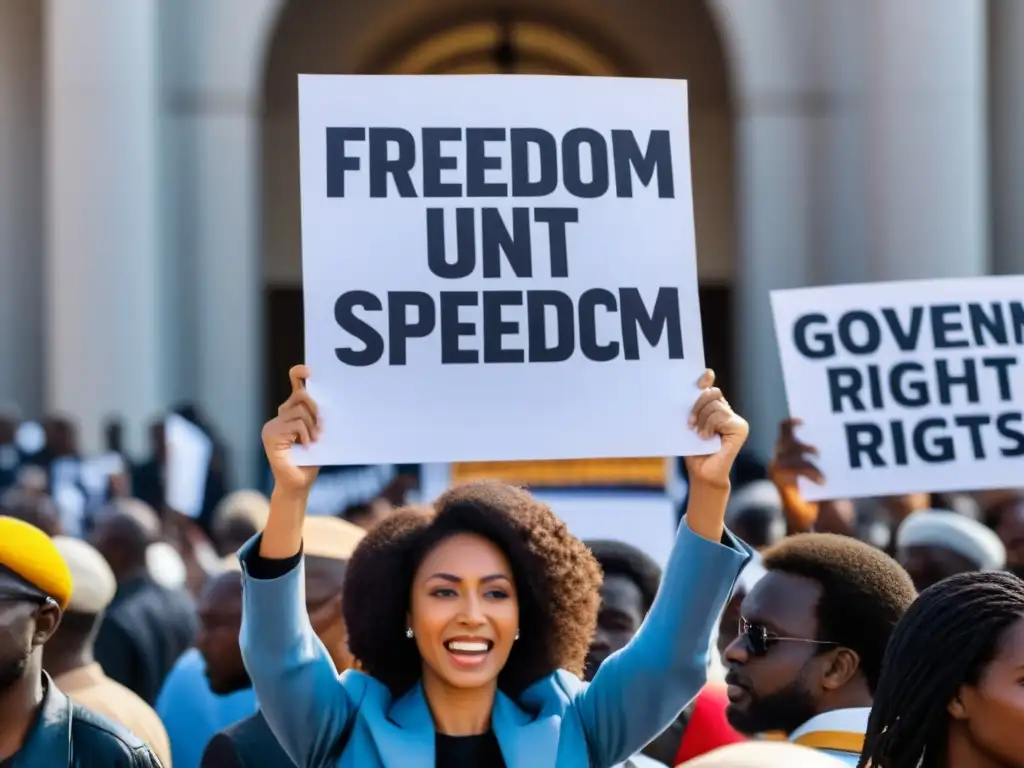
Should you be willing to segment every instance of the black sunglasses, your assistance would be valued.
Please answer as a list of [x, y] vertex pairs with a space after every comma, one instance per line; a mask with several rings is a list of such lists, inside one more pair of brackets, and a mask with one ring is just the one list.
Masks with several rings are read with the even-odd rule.
[[766, 656], [771, 647], [779, 642], [798, 642], [823, 646], [837, 646], [836, 642], [814, 640], [803, 638], [785, 637], [769, 631], [763, 626], [751, 623], [741, 617], [739, 621], [739, 627], [738, 636], [744, 638], [748, 651], [752, 656], [761, 657]]
[[56, 602], [53, 598], [26, 591], [12, 590], [0, 590], [0, 602], [27, 602], [41, 605], [48, 605], [57, 606]]

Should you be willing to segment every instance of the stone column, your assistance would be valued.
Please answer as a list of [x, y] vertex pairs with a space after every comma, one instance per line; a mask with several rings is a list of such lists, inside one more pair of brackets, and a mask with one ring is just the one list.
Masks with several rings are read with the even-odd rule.
[[100, 446], [102, 420], [112, 413], [125, 418], [128, 450], [142, 450], [144, 425], [164, 406], [160, 322], [159, 174], [157, 40], [157, 0], [47, 0], [45, 8], [47, 174], [46, 179], [47, 247], [46, 251], [47, 403], [51, 410], [68, 413], [80, 423], [82, 448], [93, 451]]
[[37, 0], [11, 0], [0, 3], [0, 335], [0, 412], [15, 405], [28, 417], [38, 417], [43, 406], [43, 362], [44, 350], [42, 298], [43, 284], [43, 208], [42, 11]]
[[863, 5], [869, 15], [868, 34], [866, 127], [869, 175], [867, 192], [870, 245], [866, 254], [872, 280], [955, 277], [985, 274], [988, 264], [988, 204], [986, 86], [986, 4], [973, 0], [944, 0], [940, 3], [924, 0], [870, 0]]
[[180, 328], [184, 371], [183, 391], [198, 402], [229, 447], [232, 478], [237, 485], [252, 486], [265, 479], [256, 471], [261, 455], [260, 430], [265, 417], [263, 351], [267, 331], [263, 322], [264, 287], [259, 206], [261, 190], [260, 124], [264, 67], [277, 22], [284, 6], [283, 0], [219, 0], [215, 2], [163, 3], [161, 9], [163, 19], [177, 35], [177, 50], [170, 52], [164, 72], [168, 93], [167, 126], [171, 188], [184, 205], [169, 208], [169, 240], [176, 252], [188, 252], [185, 274], [180, 278], [191, 313]]
[[989, 0], [989, 93], [990, 145], [989, 166], [991, 175], [992, 245], [992, 268], [994, 272], [1004, 274], [1024, 274], [1024, 4], [1016, 0]]
[[798, 11], [787, 0], [717, 0], [713, 7], [727, 40], [733, 77], [738, 149], [739, 236], [736, 273], [737, 400], [751, 426], [750, 447], [765, 460], [769, 457], [779, 420], [788, 414], [769, 298], [772, 289], [805, 286], [814, 280], [815, 156], [813, 150], [819, 106], [815, 98], [814, 67], [808, 66], [806, 52], [807, 33], [819, 15], [813, 2], [802, 2]]

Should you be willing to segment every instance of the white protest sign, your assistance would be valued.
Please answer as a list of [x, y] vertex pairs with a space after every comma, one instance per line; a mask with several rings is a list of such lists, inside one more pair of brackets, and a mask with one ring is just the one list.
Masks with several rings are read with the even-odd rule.
[[303, 263], [306, 362], [313, 373], [308, 385], [322, 412], [323, 435], [312, 449], [296, 449], [296, 460], [304, 464], [361, 464], [660, 456], [708, 453], [718, 449], [718, 440], [700, 441], [685, 425], [704, 363], [698, 296], [690, 171], [686, 85], [683, 81], [521, 76], [304, 76], [299, 77]]
[[1024, 329], [1024, 277], [985, 278], [913, 281], [774, 291], [771, 298], [790, 414], [804, 421], [798, 439], [820, 449], [816, 463], [826, 478], [825, 487], [803, 482], [800, 489], [809, 500], [898, 494], [924, 491], [943, 492], [1020, 486], [1024, 464], [1024, 370], [1020, 366]]
[[205, 499], [206, 485], [212, 456], [213, 444], [207, 434], [192, 422], [173, 412], [166, 417], [164, 430], [166, 450], [165, 479], [165, 502], [168, 507], [193, 519], [201, 514]]

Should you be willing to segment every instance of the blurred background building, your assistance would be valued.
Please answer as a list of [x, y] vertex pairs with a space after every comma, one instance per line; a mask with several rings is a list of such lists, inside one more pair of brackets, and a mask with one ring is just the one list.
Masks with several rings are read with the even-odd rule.
[[32, 417], [59, 411], [77, 419], [83, 449], [98, 450], [105, 417], [123, 415], [128, 449], [143, 451], [146, 423], [176, 401], [199, 402], [231, 448], [240, 485], [257, 479], [259, 425], [283, 397], [288, 366], [302, 359], [301, 263], [296, 74], [300, 73], [461, 73], [504, 72], [682, 78], [689, 80], [694, 197], [707, 355], [753, 424], [754, 448], [767, 451], [785, 402], [767, 298], [772, 288], [842, 282], [1024, 271], [1024, 0], [236, 0], [0, 0], [0, 399]]

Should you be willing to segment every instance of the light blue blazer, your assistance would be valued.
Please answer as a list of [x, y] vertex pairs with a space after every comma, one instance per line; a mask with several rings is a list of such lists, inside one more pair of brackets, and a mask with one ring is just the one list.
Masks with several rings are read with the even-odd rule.
[[[682, 523], [657, 597], [641, 629], [627, 646], [606, 660], [590, 685], [565, 671], [557, 671], [533, 684], [514, 701], [500, 692], [493, 707], [492, 726], [508, 768], [613, 768], [639, 751], [675, 719], [706, 682], [710, 637], [740, 572], [750, 557], [749, 549], [728, 533], [723, 544], [707, 541]], [[345, 671], [339, 678], [334, 664], [310, 626], [305, 607], [303, 564], [277, 579], [259, 580], [247, 575], [246, 560], [259, 544], [258, 535], [241, 549], [244, 598], [240, 648], [263, 714], [282, 747], [300, 768], [435, 768], [435, 729], [420, 685], [394, 701], [384, 685], [361, 672]], [[328, 752], [347, 727], [351, 732], [341, 757], [333, 761]]]

